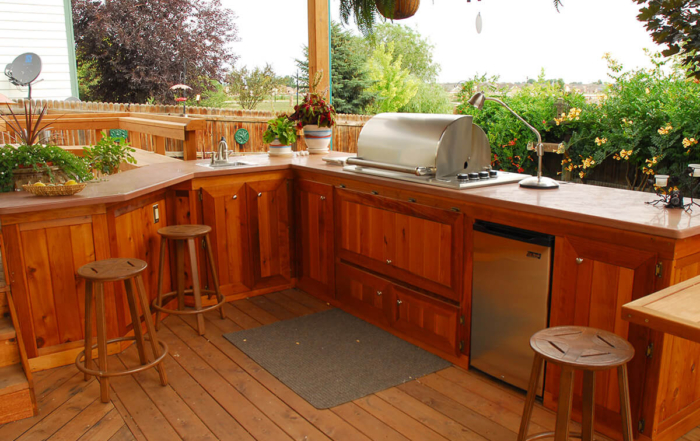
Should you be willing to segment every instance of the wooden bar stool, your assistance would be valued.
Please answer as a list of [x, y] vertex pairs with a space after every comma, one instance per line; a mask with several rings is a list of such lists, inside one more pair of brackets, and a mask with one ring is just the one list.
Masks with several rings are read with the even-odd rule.
[[[138, 259], [114, 258], [89, 263], [81, 267], [77, 274], [86, 280], [85, 291], [85, 347], [77, 356], [75, 362], [78, 369], [83, 372], [86, 380], [91, 376], [96, 376], [100, 382], [101, 400], [105, 403], [109, 402], [109, 377], [134, 374], [153, 367], [158, 369], [162, 386], [167, 386], [167, 376], [162, 362], [169, 351], [166, 343], [158, 340], [151, 317], [148, 299], [141, 274], [147, 267], [147, 263]], [[115, 282], [124, 280], [125, 288], [134, 330], [134, 336], [107, 340], [104, 288], [104, 282]], [[107, 364], [107, 345], [123, 341], [136, 341], [141, 366], [120, 371], [109, 371]], [[144, 338], [141, 326], [141, 317], [136, 303], [140, 304], [146, 326], [147, 334], [153, 353], [154, 361], [149, 362], [145, 351]], [[92, 346], [93, 292], [95, 297], [97, 344]], [[98, 351], [98, 371], [92, 368], [92, 351], [96, 346]]]
[[[209, 234], [211, 227], [204, 225], [176, 225], [160, 228], [158, 232], [161, 236], [160, 261], [158, 287], [158, 294], [152, 305], [157, 310], [156, 317], [156, 329], [160, 328], [161, 312], [178, 315], [196, 315], [198, 332], [202, 336], [205, 331], [203, 313], [219, 308], [221, 319], [226, 318], [222, 306], [226, 301], [220, 290]], [[162, 294], [164, 273], [165, 253], [168, 239], [175, 241], [176, 251], [177, 291]], [[196, 242], [198, 238], [205, 240], [208, 259], [214, 285], [214, 290], [201, 288], [197, 263]], [[185, 264], [184, 259], [185, 241], [188, 246], [192, 275], [192, 289], [185, 289]], [[209, 299], [214, 293], [218, 300], [217, 304], [202, 309], [201, 293], [207, 294]], [[185, 295], [193, 295], [195, 305], [193, 310], [185, 310]], [[178, 310], [173, 310], [162, 307], [177, 295], [178, 301]]]
[[[585, 327], [567, 326], [546, 329], [538, 332], [531, 337], [530, 344], [535, 354], [525, 405], [518, 437], [518, 441], [527, 441], [553, 437], [555, 441], [568, 441], [570, 420], [574, 385], [574, 370], [583, 370], [583, 390], [582, 433], [570, 435], [586, 441], [592, 441], [594, 432], [595, 388], [595, 372], [617, 368], [619, 386], [623, 441], [632, 441], [633, 437], [629, 395], [628, 373], [626, 363], [633, 358], [635, 351], [631, 344], [615, 334], [606, 331]], [[555, 431], [536, 434], [527, 437], [528, 430], [540, 374], [544, 360], [561, 367], [560, 391]]]

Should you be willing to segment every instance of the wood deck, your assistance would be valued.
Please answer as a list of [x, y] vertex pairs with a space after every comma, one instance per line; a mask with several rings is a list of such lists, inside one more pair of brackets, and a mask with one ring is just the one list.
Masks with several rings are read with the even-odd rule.
[[[223, 333], [255, 327], [327, 309], [327, 305], [299, 290], [289, 290], [226, 304], [227, 320], [221, 320], [214, 312], [207, 315], [207, 334], [202, 338], [194, 331], [195, 322], [190, 318], [168, 317], [158, 335], [171, 346], [166, 365], [170, 384], [160, 388], [155, 370], [127, 377], [117, 377], [111, 381], [111, 404], [100, 403], [97, 380], [85, 381], [73, 365], [37, 373], [34, 378], [39, 408], [39, 416], [0, 426], [0, 440], [91, 440], [251, 440], [441, 440], [472, 440], [515, 441], [525, 395], [474, 372], [452, 367], [405, 384], [326, 410], [315, 409], [222, 337]], [[555, 416], [538, 405], [533, 415], [532, 430], [553, 430]], [[137, 355], [133, 347], [120, 355], [111, 357], [109, 361], [114, 368], [137, 363]], [[678, 441], [700, 441], [700, 429], [696, 429]]]

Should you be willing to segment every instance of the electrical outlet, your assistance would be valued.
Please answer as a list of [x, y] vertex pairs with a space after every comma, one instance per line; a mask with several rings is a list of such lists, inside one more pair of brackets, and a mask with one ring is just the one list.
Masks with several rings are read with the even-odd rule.
[[159, 206], [158, 204], [154, 204], [153, 207], [153, 213], [154, 223], [159, 223]]

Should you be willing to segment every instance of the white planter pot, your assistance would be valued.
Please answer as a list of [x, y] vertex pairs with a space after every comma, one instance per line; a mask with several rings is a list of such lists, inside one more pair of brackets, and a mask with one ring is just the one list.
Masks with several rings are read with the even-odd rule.
[[279, 141], [276, 137], [270, 144], [269, 149], [269, 156], [290, 156], [294, 154], [292, 150], [291, 145], [282, 145]]
[[303, 128], [306, 145], [310, 154], [324, 154], [329, 152], [329, 146], [332, 136], [332, 128], [328, 128], [326, 127], [320, 128], [316, 125], [305, 125]]

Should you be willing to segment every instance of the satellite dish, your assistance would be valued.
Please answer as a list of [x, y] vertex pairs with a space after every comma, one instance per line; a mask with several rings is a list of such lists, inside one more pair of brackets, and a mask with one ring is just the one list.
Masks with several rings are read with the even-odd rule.
[[36, 53], [24, 53], [15, 58], [13, 62], [5, 67], [5, 74], [13, 85], [24, 87], [29, 86], [29, 99], [31, 99], [31, 84], [36, 80], [40, 73], [42, 68], [41, 58]]

